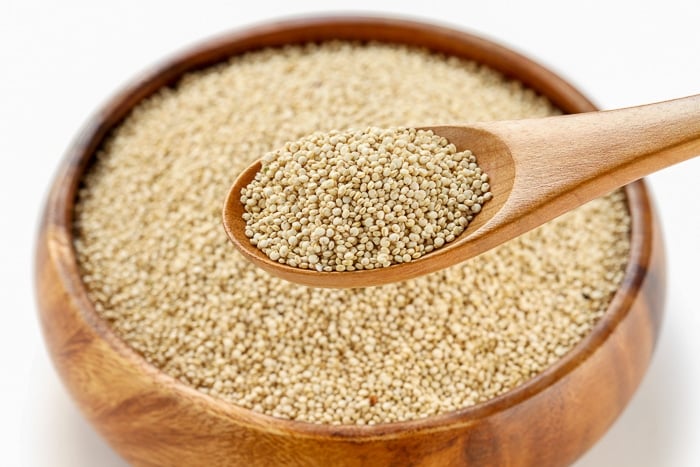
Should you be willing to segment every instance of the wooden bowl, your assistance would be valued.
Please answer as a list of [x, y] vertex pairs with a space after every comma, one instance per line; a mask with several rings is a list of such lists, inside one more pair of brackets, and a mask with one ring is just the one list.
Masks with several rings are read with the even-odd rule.
[[95, 152], [107, 135], [136, 104], [162, 87], [176, 82], [183, 73], [211, 65], [230, 56], [263, 47], [330, 39], [373, 40], [423, 46], [436, 51], [478, 61], [518, 79], [545, 96], [567, 113], [595, 110], [594, 106], [570, 85], [541, 66], [501, 46], [466, 33], [420, 23], [390, 19], [344, 17], [307, 19], [268, 24], [220, 37], [159, 66], [117, 95], [89, 121], [66, 154], [46, 204], [36, 251], [36, 289], [43, 332], [57, 370], [83, 413], [118, 453], [135, 465], [324, 465], [447, 465], [543, 466], [566, 465], [574, 461], [602, 435], [625, 407], [647, 368], [658, 334], [663, 311], [665, 283], [662, 241], [649, 196], [642, 180], [625, 188], [633, 223], [631, 256], [623, 282], [604, 317], [577, 347], [539, 376], [501, 396], [484, 403], [443, 415], [414, 421], [368, 426], [329, 426], [275, 419], [203, 394], [161, 372], [129, 348], [94, 311], [78, 271], [73, 243], [73, 209], [78, 185]]

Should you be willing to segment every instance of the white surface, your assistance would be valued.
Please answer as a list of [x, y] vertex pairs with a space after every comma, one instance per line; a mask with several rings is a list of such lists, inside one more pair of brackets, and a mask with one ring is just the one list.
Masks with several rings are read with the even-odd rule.
[[[0, 302], [3, 306], [0, 328], [0, 396], [0, 464], [28, 466], [119, 466], [124, 464], [82, 419], [55, 375], [40, 336], [33, 298], [32, 275], [33, 240], [40, 207], [63, 151], [88, 115], [124, 82], [156, 60], [213, 34], [268, 18], [311, 12], [392, 12], [449, 23], [495, 38], [549, 65], [587, 93], [602, 108], [615, 108], [700, 93], [700, 5], [697, 0], [652, 2], [632, 1], [543, 2], [493, 1], [472, 2], [410, 1], [356, 0], [351, 8], [331, 1], [205, 1], [188, 2], [142, 1], [103, 2], [66, 0], [60, 2], [5, 0], [0, 5], [0, 210], [2, 217], [0, 236]], [[650, 177], [650, 183], [663, 212], [669, 264], [667, 314], [660, 341], [651, 368], [629, 407], [606, 436], [575, 465], [579, 467], [673, 466], [688, 467], [700, 465], [700, 338], [700, 316], [697, 312], [700, 221], [697, 205], [700, 195], [700, 157]]]

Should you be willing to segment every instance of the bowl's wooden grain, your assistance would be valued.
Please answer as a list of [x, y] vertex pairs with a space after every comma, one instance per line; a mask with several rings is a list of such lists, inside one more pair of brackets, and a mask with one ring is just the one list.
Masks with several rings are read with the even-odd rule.
[[373, 18], [317, 18], [275, 23], [221, 37], [161, 65], [120, 93], [93, 117], [70, 148], [57, 175], [45, 209], [36, 248], [36, 291], [43, 332], [56, 369], [86, 417], [124, 458], [136, 465], [437, 465], [521, 466], [568, 465], [585, 451], [606, 431], [628, 402], [647, 368], [659, 331], [663, 310], [665, 283], [662, 239], [643, 181], [626, 187], [633, 222], [632, 254], [623, 283], [604, 318], [575, 349], [541, 375], [502, 396], [470, 408], [422, 420], [369, 427], [349, 426], [334, 427], [279, 420], [206, 396], [168, 376], [146, 362], [115, 335], [94, 310], [81, 281], [74, 252], [72, 228], [73, 206], [79, 181], [104, 137], [137, 103], [161, 87], [175, 82], [183, 73], [218, 62], [230, 56], [261, 47], [328, 39], [376, 40], [424, 46], [436, 51], [479, 61], [516, 78], [545, 95], [566, 112], [594, 111], [594, 106], [575, 89], [549, 71], [518, 54], [473, 35], [415, 22]]

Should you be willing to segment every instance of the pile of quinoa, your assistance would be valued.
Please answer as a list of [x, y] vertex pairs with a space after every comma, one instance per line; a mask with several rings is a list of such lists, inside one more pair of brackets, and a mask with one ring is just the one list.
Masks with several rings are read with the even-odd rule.
[[260, 156], [304, 135], [341, 128], [390, 127], [406, 122], [478, 121], [543, 116], [558, 113], [548, 101], [521, 85], [477, 64], [401, 46], [333, 42], [254, 52], [185, 76], [176, 86], [165, 88], [139, 104], [107, 140], [84, 178], [75, 212], [76, 250], [83, 281], [96, 310], [124, 341], [153, 365], [199, 391], [271, 416], [327, 424], [373, 424], [429, 417], [485, 401], [519, 385], [546, 369], [584, 338], [604, 312], [622, 278], [629, 251], [629, 217], [622, 192], [603, 197], [468, 262], [409, 281], [372, 288], [347, 290], [313, 289], [274, 278], [243, 259], [229, 243], [221, 225], [221, 206], [235, 175]]
[[475, 156], [469, 151], [457, 151], [455, 146], [432, 131], [409, 128], [384, 129], [373, 127], [363, 130], [334, 131], [306, 136], [264, 156], [259, 171], [251, 182], [241, 190], [241, 202], [244, 206], [245, 233], [252, 243], [272, 260], [294, 267], [328, 272], [373, 269], [411, 261], [456, 239], [491, 196], [487, 176], [478, 166]]

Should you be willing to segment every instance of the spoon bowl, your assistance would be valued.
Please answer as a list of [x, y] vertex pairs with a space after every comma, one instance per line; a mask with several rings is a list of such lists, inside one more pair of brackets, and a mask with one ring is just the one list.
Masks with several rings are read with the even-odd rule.
[[322, 272], [294, 267], [274, 261], [250, 242], [245, 233], [244, 208], [240, 200], [241, 190], [251, 182], [262, 166], [260, 160], [247, 168], [234, 182], [225, 201], [223, 212], [223, 224], [228, 236], [236, 247], [247, 259], [268, 272], [289, 281], [313, 287], [348, 288], [374, 286], [410, 279], [457, 264], [521, 235], [589, 201], [651, 173], [700, 154], [700, 95], [658, 103], [609, 111], [531, 119], [471, 124], [421, 127], [447, 139], [460, 151], [469, 150], [476, 156], [478, 164], [488, 176], [493, 197], [460, 235], [453, 242], [411, 261], [380, 268], [338, 272]]
[[[419, 276], [436, 270], [426, 259], [452, 251], [457, 242], [462, 243], [476, 232], [503, 207], [512, 190], [514, 177], [514, 166], [508, 146], [496, 135], [476, 127], [436, 126], [419, 128], [431, 131], [446, 138], [455, 145], [458, 152], [469, 150], [477, 155], [479, 165], [488, 176], [493, 197], [473, 219], [459, 238], [439, 249], [409, 262], [390, 266], [391, 274], [387, 274], [387, 268], [381, 268], [339, 272], [319, 272], [315, 270], [293, 267], [270, 259], [264, 252], [253, 245], [245, 234], [246, 223], [242, 216], [246, 212], [241, 201], [241, 190], [253, 181], [263, 164], [259, 160], [249, 166], [237, 177], [227, 195], [223, 210], [223, 226], [229, 238], [236, 248], [251, 262], [268, 272], [289, 281], [313, 287], [348, 288], [380, 285]], [[481, 254], [476, 245], [469, 257]]]

